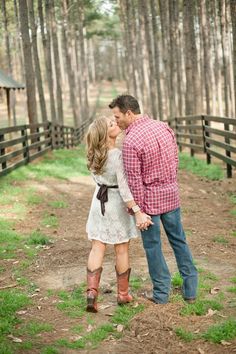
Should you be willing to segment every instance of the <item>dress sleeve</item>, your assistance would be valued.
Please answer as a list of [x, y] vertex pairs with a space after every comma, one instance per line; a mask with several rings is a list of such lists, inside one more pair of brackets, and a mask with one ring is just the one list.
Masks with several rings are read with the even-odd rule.
[[117, 183], [119, 187], [119, 191], [122, 198], [125, 203], [134, 199], [129, 189], [123, 165], [123, 161], [121, 152], [119, 152], [116, 162], [116, 167]]

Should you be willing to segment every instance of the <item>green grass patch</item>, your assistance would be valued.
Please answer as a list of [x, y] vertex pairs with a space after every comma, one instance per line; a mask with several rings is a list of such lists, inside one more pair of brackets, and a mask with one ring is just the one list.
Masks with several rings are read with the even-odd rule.
[[172, 286], [176, 288], [181, 288], [183, 284], [183, 280], [179, 272], [177, 272], [173, 274], [171, 280]]
[[77, 325], [73, 327], [72, 328], [71, 330], [75, 333], [80, 334], [83, 332], [84, 328], [82, 325]]
[[178, 337], [186, 342], [191, 342], [194, 338], [195, 340], [195, 336], [194, 333], [192, 333], [180, 327], [179, 327], [175, 329], [175, 332]]
[[194, 315], [201, 316], [205, 315], [208, 311], [210, 309], [219, 311], [220, 310], [223, 308], [223, 305], [217, 301], [215, 300], [207, 300], [197, 299], [195, 303], [193, 304], [188, 304], [183, 307], [180, 312], [181, 315], [187, 316]]
[[25, 324], [15, 332], [17, 336], [18, 335], [27, 335], [34, 336], [40, 333], [45, 332], [49, 332], [53, 330], [53, 326], [51, 324], [33, 321], [29, 322], [30, 323]]
[[86, 299], [84, 293], [85, 295], [85, 286], [81, 286], [71, 291], [73, 292], [69, 293], [65, 291], [59, 291], [58, 296], [62, 302], [58, 303], [57, 306], [58, 309], [64, 312], [70, 317], [81, 317], [85, 314], [86, 310]]
[[39, 231], [36, 230], [31, 233], [27, 241], [27, 244], [32, 245], [46, 245], [51, 243], [53, 242], [49, 239], [50, 238]]
[[112, 320], [112, 323], [119, 324], [121, 324], [127, 327], [130, 320], [138, 313], [142, 312], [144, 309], [144, 305], [141, 304], [136, 307], [133, 307], [132, 304], [128, 304], [124, 306], [118, 306], [111, 320]]
[[58, 349], [53, 346], [48, 346], [44, 348], [43, 348], [41, 352], [39, 353], [42, 354], [59, 354], [59, 353]]
[[236, 320], [234, 319], [229, 319], [225, 321], [225, 322], [211, 326], [208, 329], [202, 336], [204, 339], [214, 343], [219, 343], [223, 340], [227, 341], [236, 337]]
[[62, 201], [52, 201], [47, 204], [53, 208], [58, 209], [63, 209], [68, 207], [68, 203], [64, 201], [60, 200]]
[[[31, 179], [41, 180], [47, 177], [51, 177], [59, 179], [67, 179], [71, 177], [85, 175], [89, 175], [90, 173], [87, 168], [86, 162], [85, 149], [85, 145], [81, 145], [78, 147], [70, 150], [62, 149], [54, 150], [44, 156], [42, 160], [38, 163], [32, 164], [18, 168], [6, 176], [2, 177], [0, 187], [4, 188], [4, 193], [9, 196], [14, 196], [22, 190], [18, 187], [13, 187], [12, 184], [16, 181], [25, 181]], [[12, 197], [9, 197], [9, 200], [12, 201]], [[9, 195], [9, 189], [12, 192]]]
[[236, 277], [232, 277], [231, 279], [230, 277], [230, 282], [235, 283], [236, 285]]
[[232, 236], [235, 237], [236, 237], [236, 230], [233, 230], [232, 232]]
[[230, 211], [231, 215], [236, 216], [236, 209], [234, 209]]
[[37, 205], [42, 203], [43, 202], [43, 198], [37, 194], [29, 194], [27, 198], [27, 203], [30, 205]]
[[228, 241], [225, 237], [221, 236], [216, 236], [213, 238], [213, 242], [219, 243], [222, 244], [227, 244], [228, 242]]
[[138, 290], [142, 287], [143, 283], [143, 281], [141, 280], [142, 279], [136, 276], [133, 277], [131, 277], [129, 282], [130, 286], [133, 290]]
[[230, 197], [230, 201], [234, 204], [236, 205], [236, 195], [231, 195]]
[[45, 215], [45, 216], [42, 221], [41, 224], [47, 227], [57, 227], [58, 225], [58, 220], [57, 216], [53, 215]]
[[233, 287], [229, 287], [226, 289], [228, 292], [235, 293], [236, 295], [236, 286], [231, 286]]
[[14, 325], [19, 322], [15, 312], [26, 306], [30, 304], [30, 300], [27, 295], [23, 293], [18, 290], [14, 289], [15, 290], [2, 290], [0, 293], [0, 341], [1, 343], [2, 336], [7, 334], [12, 333]]
[[211, 180], [218, 180], [223, 179], [224, 175], [223, 169], [220, 166], [212, 164], [208, 165], [205, 161], [198, 159], [199, 158], [189, 156], [187, 153], [180, 153], [179, 156], [179, 163], [180, 169], [183, 169], [191, 172], [199, 176], [204, 177]]

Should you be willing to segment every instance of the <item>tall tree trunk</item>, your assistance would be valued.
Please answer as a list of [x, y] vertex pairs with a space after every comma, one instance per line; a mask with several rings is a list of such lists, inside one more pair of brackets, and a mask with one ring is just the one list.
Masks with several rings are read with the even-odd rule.
[[38, 9], [40, 21], [41, 32], [44, 51], [45, 65], [46, 63], [47, 80], [49, 89], [50, 103], [51, 121], [54, 123], [58, 122], [55, 105], [54, 90], [54, 84], [52, 67], [51, 48], [51, 41], [50, 24], [49, 11], [50, 7], [49, 0], [45, 0], [45, 7], [46, 29], [46, 35], [45, 32], [44, 17], [43, 15], [42, 0], [38, 0]]
[[234, 80], [234, 97], [235, 107], [234, 112], [236, 116], [236, 1], [234, 0], [230, 0], [231, 21], [232, 23], [233, 41], [233, 62]]
[[228, 65], [226, 57], [226, 25], [225, 21], [226, 21], [225, 15], [226, 17], [225, 0], [218, 0], [219, 10], [220, 23], [221, 39], [221, 45], [222, 53], [223, 67], [224, 87], [225, 114], [228, 118], [229, 114], [229, 109], [228, 80]]
[[210, 58], [209, 56], [210, 52], [210, 48], [209, 44], [208, 35], [210, 35], [210, 33], [208, 33], [207, 23], [206, 10], [206, 4], [205, 0], [200, 0], [200, 20], [202, 31], [203, 48], [204, 56], [204, 68], [205, 86], [206, 106], [206, 113], [209, 115], [211, 113], [210, 104], [210, 98], [211, 100], [210, 93]]
[[88, 83], [87, 74], [86, 61], [85, 63], [86, 57], [85, 53], [84, 36], [83, 30], [84, 14], [84, 5], [82, 0], [77, 0], [77, 4], [78, 24], [78, 33], [79, 37], [80, 53], [80, 61], [82, 77], [82, 90], [83, 94], [82, 98], [84, 105], [83, 103], [82, 109], [83, 113], [82, 120], [88, 119], [89, 115], [88, 92]]
[[42, 80], [40, 64], [37, 43], [37, 30], [35, 22], [34, 8], [34, 4], [33, 0], [28, 0], [29, 12], [30, 25], [32, 33], [32, 42], [34, 58], [34, 63], [35, 71], [37, 82], [39, 98], [42, 120], [43, 122], [47, 122], [48, 118], [47, 117], [46, 105], [45, 100], [43, 87]]
[[199, 77], [198, 73], [197, 52], [195, 37], [194, 22], [194, 10], [193, 1], [185, 0], [183, 2], [183, 21], [184, 25], [185, 47], [185, 57], [186, 79], [186, 115], [201, 113], [200, 96]]
[[58, 42], [57, 31], [57, 27], [55, 15], [55, 9], [54, 0], [50, 0], [50, 17], [51, 23], [52, 37], [53, 47], [54, 59], [54, 63], [56, 78], [56, 86], [57, 106], [57, 112], [59, 124], [63, 124], [64, 120], [63, 113], [63, 99], [62, 95], [61, 78], [60, 60], [59, 53]]
[[33, 63], [31, 50], [31, 46], [29, 34], [28, 12], [27, 1], [25, 0], [20, 0], [20, 4], [19, 8], [20, 18], [21, 31], [23, 43], [24, 62], [26, 82], [27, 100], [29, 123], [32, 124], [37, 123], [37, 112], [36, 104], [35, 81], [35, 75], [33, 67]]
[[[80, 121], [78, 105], [77, 101], [75, 96], [76, 90], [75, 78], [72, 70], [71, 57], [71, 53], [72, 47], [71, 38], [69, 30], [70, 23], [69, 25], [68, 20], [68, 14], [67, 1], [63, 0], [63, 15], [62, 36], [62, 43], [65, 55], [66, 61], [66, 66], [68, 75], [69, 87], [70, 97], [70, 101], [72, 109], [74, 122], [74, 127], [78, 127], [81, 122]], [[67, 27], [67, 32], [66, 30]]]
[[[6, 1], [4, 0], [2, 0], [2, 8], [4, 27], [5, 44], [6, 50], [6, 54], [8, 66], [8, 73], [11, 77], [13, 75], [13, 71], [11, 54], [10, 45], [9, 35], [8, 26], [8, 17], [6, 9]], [[13, 122], [15, 126], [16, 124], [16, 120], [15, 101], [15, 93], [12, 89], [10, 92], [9, 90], [10, 98], [10, 104], [13, 114]], [[8, 124], [10, 127], [12, 123], [11, 120], [10, 112], [9, 110], [9, 115], [8, 119], [9, 119]]]
[[153, 118], [157, 120], [157, 115], [156, 94], [156, 88], [155, 73], [154, 58], [152, 48], [152, 40], [150, 31], [149, 10], [148, 3], [143, 1], [139, 0], [141, 2], [143, 15], [144, 16], [145, 36], [147, 45], [149, 62], [150, 74], [150, 78], [151, 108], [151, 113]]
[[156, 7], [155, 0], [151, 0], [151, 4], [152, 22], [152, 27], [154, 39], [154, 52], [155, 58], [154, 62], [155, 64], [156, 80], [158, 99], [158, 115], [160, 120], [163, 120], [163, 115], [162, 96], [161, 84], [160, 67], [160, 58], [158, 44], [159, 40], [158, 39], [157, 17], [157, 12]]
[[177, 71], [176, 62], [176, 49], [175, 51], [176, 44], [177, 30], [176, 21], [175, 0], [169, 0], [169, 35], [170, 41], [169, 39], [170, 47], [170, 79], [170, 94], [169, 98], [170, 102], [170, 117], [174, 117], [176, 112], [176, 102], [175, 100], [177, 83], [176, 76]]

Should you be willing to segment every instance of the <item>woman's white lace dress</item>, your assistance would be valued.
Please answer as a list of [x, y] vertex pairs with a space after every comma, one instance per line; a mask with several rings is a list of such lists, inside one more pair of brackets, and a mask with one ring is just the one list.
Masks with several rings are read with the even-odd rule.
[[115, 148], [108, 151], [108, 156], [103, 175], [92, 175], [96, 183], [103, 184], [110, 186], [118, 185], [118, 189], [108, 188], [108, 202], [105, 203], [105, 214], [102, 216], [100, 200], [96, 198], [99, 188], [97, 184], [94, 193], [88, 218], [86, 228], [89, 240], [95, 239], [108, 244], [116, 244], [126, 242], [135, 237], [139, 236], [140, 232], [135, 225], [135, 218], [127, 213], [125, 202], [132, 200], [134, 199], [129, 189], [123, 167], [121, 152], [119, 149]]

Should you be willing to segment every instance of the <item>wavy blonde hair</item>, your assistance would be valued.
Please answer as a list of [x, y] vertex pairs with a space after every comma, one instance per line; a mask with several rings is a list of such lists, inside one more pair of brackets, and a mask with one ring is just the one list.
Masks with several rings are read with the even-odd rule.
[[86, 138], [87, 162], [87, 166], [90, 171], [94, 173], [99, 175], [104, 172], [104, 166], [107, 160], [108, 152], [108, 132], [107, 117], [99, 117], [89, 126]]

